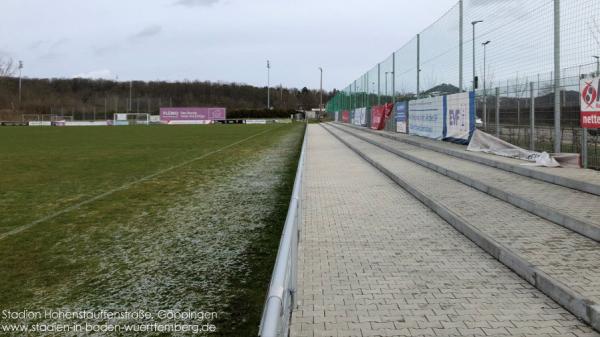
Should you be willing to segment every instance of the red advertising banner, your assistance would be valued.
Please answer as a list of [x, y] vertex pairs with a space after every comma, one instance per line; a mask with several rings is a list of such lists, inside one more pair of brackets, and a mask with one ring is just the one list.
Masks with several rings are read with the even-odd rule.
[[342, 122], [346, 123], [350, 123], [350, 115], [349, 111], [343, 111], [342, 114]]
[[581, 97], [581, 118], [580, 122], [582, 128], [600, 128], [600, 77], [589, 79], [584, 79], [580, 81]]
[[376, 130], [381, 130], [384, 128], [385, 124], [385, 107], [383, 106], [373, 106], [371, 109], [371, 129]]
[[393, 104], [385, 104], [387, 105], [373, 106], [371, 109], [371, 129], [376, 130], [385, 130], [386, 121], [390, 118], [391, 113], [393, 109]]

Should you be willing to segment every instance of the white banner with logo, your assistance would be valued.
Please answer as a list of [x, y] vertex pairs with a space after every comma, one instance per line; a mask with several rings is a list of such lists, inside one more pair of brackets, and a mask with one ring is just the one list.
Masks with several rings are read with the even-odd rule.
[[353, 115], [352, 124], [360, 126], [366, 126], [366, 108], [357, 108], [356, 110], [355, 108]]
[[446, 131], [445, 136], [445, 140], [460, 143], [467, 144], [471, 135], [475, 129], [475, 97], [474, 92], [467, 92], [447, 96], [446, 101], [445, 127]]

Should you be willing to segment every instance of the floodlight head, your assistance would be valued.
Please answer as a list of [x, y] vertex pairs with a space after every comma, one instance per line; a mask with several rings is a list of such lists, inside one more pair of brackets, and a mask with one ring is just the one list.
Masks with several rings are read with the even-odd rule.
[[489, 40], [481, 44], [484, 46], [486, 46], [490, 43], [492, 42]]
[[19, 63], [18, 69], [19, 67], [19, 69], [23, 69], [23, 61], [20, 60]]
[[594, 55], [596, 56], [591, 56], [594, 58], [598, 60], [600, 60], [600, 56]]
[[267, 60], [267, 68], [270, 69], [270, 62], [271, 61]]
[[481, 23], [484, 21], [482, 20], [477, 20], [475, 21], [474, 21], [470, 24], [475, 25], [479, 23]]

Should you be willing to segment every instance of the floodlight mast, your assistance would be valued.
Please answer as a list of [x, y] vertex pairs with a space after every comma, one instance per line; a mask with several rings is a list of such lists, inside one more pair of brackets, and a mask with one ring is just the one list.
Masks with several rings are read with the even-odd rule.
[[487, 45], [491, 43], [492, 42], [488, 40], [482, 44], [484, 51], [483, 66], [484, 70], [483, 75], [483, 79], [484, 101], [484, 105], [483, 120], [484, 128], [487, 128], [487, 95], [486, 74], [486, 65]]
[[473, 42], [472, 40], [473, 48], [473, 90], [477, 90], [476, 75], [476, 37], [475, 30], [476, 30], [475, 26], [479, 23], [483, 23], [483, 20], [476, 20], [471, 23], [473, 28], [472, 30], [473, 32]]
[[267, 59], [267, 75], [268, 79], [267, 86], [267, 91], [268, 95], [267, 99], [267, 110], [270, 110], [270, 73], [270, 68], [271, 68], [269, 59], [268, 61]]
[[22, 100], [22, 70], [24, 66], [23, 65], [23, 61], [21, 60], [20, 59], [18, 67], [19, 71], [19, 98], [18, 96], [19, 108], [20, 108]]
[[320, 108], [319, 119], [321, 115], [322, 117], [323, 111], [323, 68], [321, 67], [317, 68], [320, 70]]

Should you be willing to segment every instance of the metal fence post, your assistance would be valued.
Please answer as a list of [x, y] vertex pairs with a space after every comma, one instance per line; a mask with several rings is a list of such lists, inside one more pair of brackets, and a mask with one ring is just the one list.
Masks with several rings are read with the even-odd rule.
[[530, 149], [531, 151], [535, 151], [535, 105], [534, 86], [534, 82], [530, 82]]
[[[377, 103], [379, 106], [381, 103], [381, 81], [380, 77], [381, 73], [380, 65], [381, 65], [379, 62], [377, 66], [378, 70], [378, 79], [377, 77], [378, 84], [377, 88], [378, 92], [378, 96]], [[387, 79], [387, 74], [386, 77]]]
[[582, 142], [581, 153], [582, 151], [581, 157], [583, 168], [588, 168], [588, 150], [587, 146], [588, 140], [588, 129], [583, 127], [582, 132], [583, 132], [582, 137]]
[[554, 0], [554, 120], [555, 131], [554, 148], [554, 153], [561, 153], [561, 107], [560, 84], [561, 84], [560, 51], [560, 0]]
[[362, 106], [360, 107], [365, 107], [365, 109], [368, 105], [369, 95], [369, 77], [367, 72], [366, 76], [363, 76], [363, 85], [362, 90], [363, 88]]
[[420, 51], [420, 34], [417, 34], [417, 90], [416, 95], [417, 93], [417, 100], [420, 96]]
[[496, 100], [495, 118], [496, 132], [496, 137], [500, 139], [500, 88], [498, 87], [497, 86], [495, 90]]
[[484, 80], [483, 99], [484, 97], [483, 108], [483, 124], [484, 128], [486, 131], [486, 133], [489, 127], [488, 124], [487, 101], [487, 89], [485, 84], [485, 80]]
[[463, 4], [463, 0], [459, 0], [459, 92], [463, 92], [463, 52], [464, 54], [463, 47], [463, 29], [464, 19]]
[[392, 55], [392, 95], [392, 103], [395, 103], [396, 99], [395, 98], [396, 91], [395, 93], [395, 71], [396, 67], [395, 52]]

